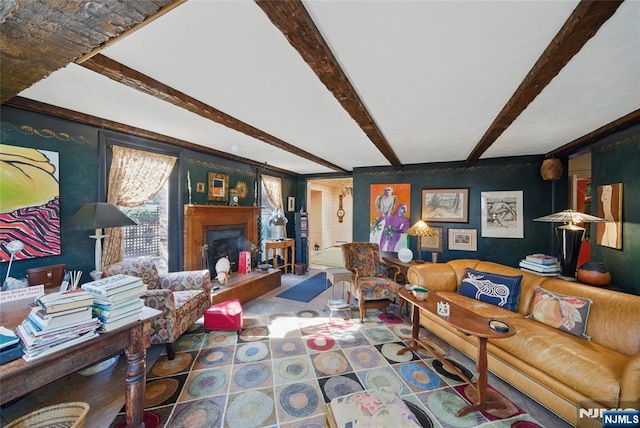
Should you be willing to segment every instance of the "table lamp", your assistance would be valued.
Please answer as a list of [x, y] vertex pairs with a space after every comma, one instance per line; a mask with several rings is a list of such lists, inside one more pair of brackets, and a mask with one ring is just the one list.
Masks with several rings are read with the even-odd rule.
[[431, 228], [425, 221], [419, 220], [407, 230], [407, 235], [418, 237], [417, 243], [419, 255], [416, 261], [418, 263], [424, 263], [421, 257], [421, 245], [419, 237], [428, 236], [435, 237], [439, 234]]
[[572, 210], [565, 210], [560, 212], [537, 218], [533, 221], [566, 223], [555, 228], [559, 250], [559, 257], [561, 268], [561, 273], [560, 278], [570, 281], [576, 281], [576, 267], [579, 255], [582, 240], [586, 229], [574, 223], [589, 222], [606, 222], [604, 219], [576, 211]]
[[137, 223], [126, 215], [115, 204], [100, 202], [84, 204], [76, 214], [71, 219], [67, 225], [67, 229], [81, 230], [88, 229], [95, 229], [95, 235], [89, 235], [96, 240], [95, 249], [95, 268], [96, 272], [100, 271], [102, 267], [102, 250], [101, 239], [105, 237], [102, 233], [102, 228], [107, 228], [137, 225]]
[[23, 250], [24, 248], [24, 243], [19, 240], [14, 240], [6, 244], [6, 250], [11, 254], [9, 262], [5, 279], [3, 283], [3, 290], [9, 287], [10, 271], [11, 271], [12, 263], [15, 257], [15, 254]]

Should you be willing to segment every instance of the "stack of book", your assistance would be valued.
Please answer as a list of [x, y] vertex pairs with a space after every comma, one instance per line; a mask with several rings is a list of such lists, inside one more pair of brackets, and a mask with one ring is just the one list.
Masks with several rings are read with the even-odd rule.
[[23, 356], [22, 349], [19, 344], [19, 339], [14, 332], [10, 330], [3, 326], [0, 326], [0, 365], [14, 360]]
[[130, 323], [138, 320], [144, 305], [143, 300], [139, 298], [147, 291], [146, 287], [143, 283], [141, 278], [120, 274], [87, 283], [81, 286], [83, 290], [91, 293], [94, 297], [92, 312], [102, 323], [101, 331], [111, 331]]
[[557, 258], [549, 255], [537, 253], [528, 255], [521, 261], [519, 265], [522, 270], [531, 272], [540, 275], [554, 277], [560, 274], [561, 268]]
[[89, 340], [97, 335], [96, 330], [100, 325], [100, 321], [92, 315], [93, 296], [89, 293], [78, 290], [61, 293], [51, 293], [36, 298], [36, 304], [27, 317], [15, 330], [18, 335], [22, 344], [23, 358], [27, 361], [31, 361], [83, 342]]

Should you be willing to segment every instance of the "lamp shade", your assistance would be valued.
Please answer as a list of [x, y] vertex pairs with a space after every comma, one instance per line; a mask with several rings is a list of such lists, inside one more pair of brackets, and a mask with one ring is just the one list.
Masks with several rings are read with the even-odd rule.
[[534, 221], [551, 222], [573, 223], [588, 222], [603, 222], [607, 221], [601, 218], [583, 213], [569, 209], [562, 211], [556, 213], [534, 219]]
[[78, 212], [70, 219], [66, 226], [67, 229], [76, 230], [97, 229], [136, 225], [138, 224], [125, 214], [114, 204], [101, 202], [89, 203], [82, 206]]
[[438, 236], [437, 232], [430, 228], [427, 223], [422, 220], [418, 220], [414, 225], [407, 229], [407, 233], [411, 236]]

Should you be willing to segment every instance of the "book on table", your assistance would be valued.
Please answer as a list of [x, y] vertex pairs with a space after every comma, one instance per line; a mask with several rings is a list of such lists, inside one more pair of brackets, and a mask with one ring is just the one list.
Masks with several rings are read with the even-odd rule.
[[25, 353], [29, 352], [34, 353], [41, 349], [46, 349], [61, 343], [66, 342], [86, 333], [95, 331], [102, 323], [96, 318], [94, 318], [89, 322], [75, 326], [66, 328], [62, 328], [54, 331], [44, 332], [38, 330], [28, 319], [23, 321], [16, 329], [16, 332], [20, 338]]
[[36, 303], [43, 309], [45, 313], [49, 314], [93, 305], [94, 295], [90, 293], [77, 289], [61, 293], [57, 292], [43, 295], [35, 299]]
[[45, 347], [27, 350], [23, 349], [24, 354], [23, 359], [28, 362], [33, 361], [51, 354], [87, 341], [98, 336], [98, 333], [94, 330], [82, 334], [68, 340]]
[[111, 331], [131, 323], [139, 320], [141, 315], [142, 309], [132, 314], [113, 320], [109, 320], [109, 322], [101, 324], [100, 331], [106, 332]]
[[136, 298], [129, 301], [128, 300], [120, 304], [114, 305], [113, 307], [104, 305], [94, 304], [92, 308], [93, 315], [102, 318], [108, 319], [117, 317], [135, 310], [139, 311], [144, 305], [144, 303], [140, 298]]
[[519, 264], [520, 267], [534, 271], [540, 273], [547, 273], [560, 272], [561, 268], [559, 263], [543, 265], [530, 262], [526, 261], [527, 260], [522, 260]]
[[52, 330], [68, 326], [71, 326], [91, 320], [92, 316], [92, 307], [88, 306], [50, 314], [46, 314], [41, 308], [36, 306], [32, 310], [28, 315], [28, 319], [43, 331]]
[[96, 295], [94, 299], [94, 304], [106, 306], [111, 306], [125, 303], [134, 299], [138, 299], [144, 295], [147, 291], [147, 289], [142, 282], [139, 287], [121, 292], [113, 294], [109, 296], [100, 296]]
[[541, 276], [551, 277], [555, 277], [559, 275], [560, 271], [554, 272], [550, 272], [544, 273], [546, 272], [540, 272], [521, 267], [520, 269], [525, 272], [527, 272]]
[[18, 343], [19, 339], [15, 332], [10, 330], [3, 326], [0, 326], [0, 350], [10, 347]]
[[137, 288], [144, 285], [141, 278], [120, 274], [108, 277], [84, 284], [80, 287], [84, 290], [99, 296], [109, 296], [129, 290]]
[[556, 257], [540, 253], [535, 253], [537, 254], [531, 254], [526, 256], [525, 259], [526, 261], [540, 264], [544, 265], [548, 265], [557, 264], [558, 262], [558, 258]]

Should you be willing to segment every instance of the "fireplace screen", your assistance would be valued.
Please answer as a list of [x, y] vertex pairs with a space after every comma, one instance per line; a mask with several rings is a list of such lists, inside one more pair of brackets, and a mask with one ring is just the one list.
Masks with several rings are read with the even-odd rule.
[[228, 257], [231, 265], [231, 272], [238, 272], [238, 264], [239, 252], [245, 250], [245, 228], [236, 226], [228, 227], [224, 227], [211, 227], [206, 229], [206, 240], [208, 247], [208, 262], [210, 273], [212, 278], [216, 276], [215, 267], [218, 260], [222, 257]]

